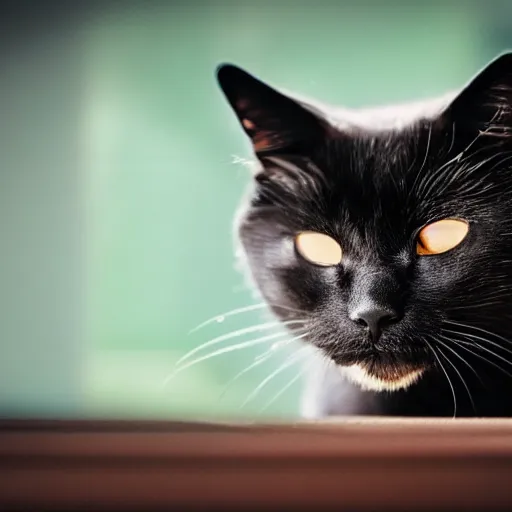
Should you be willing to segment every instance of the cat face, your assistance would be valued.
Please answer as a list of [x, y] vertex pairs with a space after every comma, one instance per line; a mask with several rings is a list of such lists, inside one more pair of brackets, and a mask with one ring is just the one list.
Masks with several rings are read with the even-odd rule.
[[512, 54], [500, 56], [472, 80], [457, 96], [405, 109], [350, 112], [320, 107], [286, 96], [234, 66], [219, 67], [218, 81], [252, 144], [259, 163], [251, 196], [238, 222], [238, 233], [252, 278], [273, 311], [281, 320], [303, 319], [305, 338], [363, 387], [376, 390], [404, 388], [414, 383], [424, 372], [439, 371], [445, 356], [480, 350], [486, 340], [494, 344], [488, 359], [505, 356], [505, 337], [512, 333]]

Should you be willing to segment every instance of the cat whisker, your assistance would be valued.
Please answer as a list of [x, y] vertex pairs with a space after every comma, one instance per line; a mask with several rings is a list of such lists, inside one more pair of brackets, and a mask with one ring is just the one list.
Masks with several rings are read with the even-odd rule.
[[457, 417], [456, 416], [457, 410], [457, 404], [455, 390], [450, 378], [443, 364], [433, 346], [425, 339], [424, 340], [424, 341], [430, 349], [432, 353], [437, 361], [440, 367], [447, 379], [447, 380], [452, 392], [454, 404], [454, 411], [453, 418]]
[[467, 324], [456, 322], [452, 320], [446, 320], [443, 322], [450, 324], [469, 329], [472, 329], [483, 333], [492, 336], [505, 342], [511, 344], [512, 340], [507, 339], [502, 336], [487, 330], [480, 327], [475, 326]]
[[260, 415], [270, 407], [274, 403], [298, 380], [302, 377], [304, 373], [304, 369], [299, 372], [277, 393], [260, 409], [259, 413]]
[[176, 368], [164, 381], [163, 386], [165, 386], [178, 374], [184, 370], [201, 362], [206, 361], [215, 357], [238, 350], [261, 344], [273, 339], [280, 337], [284, 338], [288, 333], [275, 333], [261, 337], [219, 349], [181, 365]]
[[481, 341], [486, 343], [499, 349], [507, 353], [512, 355], [512, 350], [510, 350], [495, 342], [488, 339], [478, 337], [474, 335], [472, 335], [466, 334], [469, 336], [476, 339], [480, 339]]
[[268, 307], [266, 303], [260, 303], [251, 305], [234, 309], [227, 312], [223, 314], [219, 314], [212, 317], [206, 320], [188, 332], [191, 334], [213, 323], [219, 323], [223, 322], [226, 318], [243, 313], [252, 311]]
[[260, 409], [259, 413], [260, 415], [266, 410], [274, 403], [297, 381], [304, 376], [305, 372], [312, 366], [313, 362], [312, 361], [306, 365], [284, 386]]
[[302, 325], [307, 322], [298, 318], [297, 320], [291, 320], [283, 322], [276, 321], [255, 325], [228, 333], [214, 338], [190, 350], [177, 361], [175, 365], [179, 365], [198, 352], [206, 348], [243, 335], [265, 330], [270, 329], [274, 327], [278, 328], [284, 326], [297, 325]]
[[308, 311], [301, 309], [295, 308], [272, 302], [267, 302], [268, 305], [274, 307], [288, 311], [293, 312], [304, 314], [308, 314]]
[[[297, 362], [300, 358], [304, 356], [309, 347], [306, 346], [300, 349], [295, 353], [288, 357], [283, 364], [282, 364], [275, 370], [264, 379], [248, 396], [245, 400], [240, 407], [241, 408], [245, 407], [246, 405], [254, 399], [264, 386], [280, 373], [293, 364]], [[294, 338], [298, 339], [305, 336], [307, 333], [299, 337]]]
[[[459, 340], [460, 344], [466, 344], [475, 347], [475, 346], [499, 359], [505, 363], [512, 366], [512, 362], [506, 359], [497, 353], [484, 346], [479, 343], [473, 341]], [[479, 339], [485, 342], [489, 342], [489, 340], [471, 335], [468, 335], [468, 333], [458, 332], [460, 331], [451, 331], [445, 329], [446, 332], [450, 332], [453, 334], [464, 337], [470, 336], [473, 338]], [[504, 349], [500, 345], [493, 344], [502, 349]]]
[[461, 348], [465, 350], [476, 357], [496, 368], [508, 376], [512, 378], [512, 374], [496, 363], [488, 358], [477, 352], [468, 347], [467, 345], [460, 341], [451, 340]]
[[[442, 357], [451, 365], [457, 374], [462, 383], [466, 390], [472, 406], [473, 412], [476, 413], [476, 408], [470, 391], [468, 386], [459, 370], [455, 365], [443, 351], [439, 346], [438, 348], [439, 352]], [[443, 345], [445, 348], [449, 348], [441, 340], [437, 340], [439, 344]], [[456, 353], [453, 350], [451, 351]]]
[[290, 338], [279, 341], [275, 343], [267, 350], [263, 353], [256, 357], [254, 361], [249, 365], [242, 370], [237, 373], [226, 385], [220, 396], [219, 397], [219, 401], [223, 398], [227, 392], [236, 381], [245, 374], [254, 368], [262, 364], [272, 357], [276, 352], [277, 349], [290, 344], [294, 341], [294, 338]]
[[188, 332], [189, 335], [211, 324], [218, 323], [222, 323], [226, 318], [247, 312], [249, 312], [260, 309], [267, 309], [272, 306], [288, 311], [304, 314], [308, 313], [306, 311], [271, 302], [263, 302], [261, 303], [254, 304], [234, 309], [222, 314], [218, 314], [206, 320]]
[[270, 348], [265, 354], [259, 357], [249, 365], [242, 370], [237, 373], [226, 385], [224, 389], [219, 396], [219, 402], [223, 398], [232, 386], [238, 379], [251, 370], [256, 367], [262, 364], [269, 359], [273, 355]]
[[[449, 343], [445, 343], [438, 339], [437, 340], [438, 342], [450, 351], [466, 365], [478, 379], [483, 386], [485, 386], [478, 373], [468, 361], [464, 358], [455, 350], [449, 346]], [[447, 342], [454, 342], [455, 345], [460, 346], [457, 342], [449, 338], [439, 335], [439, 337], [443, 339]]]
[[[487, 343], [500, 349], [507, 353], [512, 355], [512, 350], [502, 346], [502, 345], [491, 340], [490, 339], [481, 337], [474, 334], [468, 333], [460, 333], [470, 338], [482, 341], [482, 342]], [[493, 333], [488, 332], [489, 335], [494, 336], [498, 339], [506, 342], [510, 344], [511, 342], [502, 337], [498, 335], [494, 335]], [[453, 333], [457, 333], [457, 331], [453, 331], [449, 329], [443, 329], [447, 332]], [[485, 330], [480, 329], [476, 329], [477, 331], [481, 331], [485, 332]]]
[[498, 354], [492, 350], [479, 344], [480, 343], [475, 343], [475, 347], [476, 346], [482, 350], [483, 350], [490, 354], [499, 359], [505, 363], [512, 366], [512, 362], [506, 359]]
[[463, 306], [457, 307], [459, 306], [450, 306], [450, 311], [463, 311], [476, 308], [480, 309], [483, 307], [491, 306], [495, 306], [502, 303], [500, 302], [502, 301], [494, 301], [490, 302], [481, 302]]

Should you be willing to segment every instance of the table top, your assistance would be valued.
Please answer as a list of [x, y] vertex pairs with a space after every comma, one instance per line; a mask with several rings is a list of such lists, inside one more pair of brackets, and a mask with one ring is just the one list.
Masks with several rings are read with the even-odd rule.
[[318, 422], [260, 424], [242, 423], [62, 420], [0, 420], [0, 508], [60, 510], [183, 510], [200, 508], [234, 510], [261, 508], [363, 510], [512, 510], [512, 419], [419, 419], [352, 417]]

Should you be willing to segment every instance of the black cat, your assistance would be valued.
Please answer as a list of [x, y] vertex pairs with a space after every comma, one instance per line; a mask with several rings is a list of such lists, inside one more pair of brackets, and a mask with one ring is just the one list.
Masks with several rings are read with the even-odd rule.
[[233, 65], [223, 65], [218, 68], [218, 82], [252, 143], [259, 165], [249, 200], [237, 222], [243, 255], [254, 282], [277, 317], [282, 320], [300, 319], [300, 329], [290, 329], [316, 348], [318, 364], [309, 377], [304, 397], [304, 415], [311, 417], [340, 414], [369, 414], [415, 416], [512, 416], [512, 52], [496, 58], [459, 93], [421, 104], [355, 111], [324, 106], [279, 92]]

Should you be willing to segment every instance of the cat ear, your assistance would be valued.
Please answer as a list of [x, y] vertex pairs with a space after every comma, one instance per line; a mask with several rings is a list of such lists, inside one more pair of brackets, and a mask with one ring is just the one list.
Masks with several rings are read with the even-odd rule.
[[512, 53], [507, 53], [498, 57], [477, 74], [473, 79], [452, 102], [445, 113], [455, 126], [456, 133], [465, 134], [473, 138], [479, 135], [507, 138], [512, 137]]
[[217, 68], [217, 78], [220, 86], [227, 99], [237, 116], [244, 130], [251, 140], [255, 152], [258, 156], [267, 154], [290, 153], [298, 153], [303, 150], [321, 137], [325, 129], [321, 119], [296, 101], [277, 91], [236, 66], [224, 64]]

